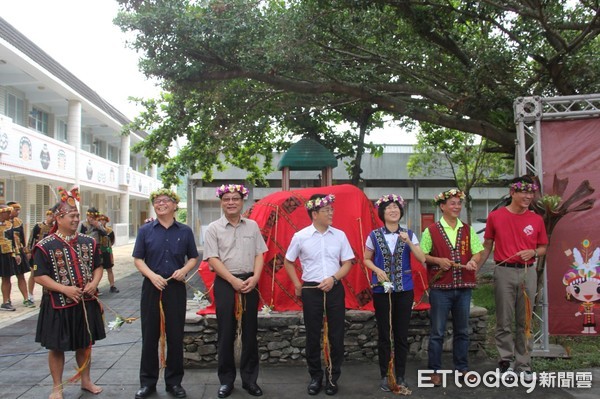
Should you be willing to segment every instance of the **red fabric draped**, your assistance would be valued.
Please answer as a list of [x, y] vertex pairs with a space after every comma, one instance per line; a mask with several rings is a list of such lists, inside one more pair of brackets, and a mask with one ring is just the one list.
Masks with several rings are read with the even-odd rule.
[[[311, 221], [304, 206], [305, 201], [313, 194], [335, 194], [333, 226], [344, 231], [347, 236], [355, 255], [351, 272], [342, 280], [346, 293], [346, 308], [351, 309], [373, 310], [370, 282], [371, 274], [362, 263], [366, 238], [372, 230], [382, 225], [371, 202], [361, 190], [351, 185], [339, 185], [273, 193], [257, 202], [246, 212], [245, 216], [257, 222], [268, 248], [264, 256], [265, 262], [259, 285], [262, 305], [273, 306], [273, 311], [296, 311], [301, 309], [301, 303], [294, 293], [294, 288], [286, 273], [283, 263], [286, 251], [294, 233], [309, 225]], [[415, 282], [415, 300], [419, 305], [415, 308], [419, 310], [428, 308], [428, 304], [419, 303], [426, 288], [426, 273], [423, 265], [413, 258], [413, 274]], [[211, 289], [215, 275], [209, 268], [207, 262], [203, 261], [198, 271], [209, 293], [211, 303], [209, 307], [200, 310], [197, 314], [211, 314], [215, 312], [214, 297]], [[302, 274], [300, 264], [296, 261], [298, 275]]]

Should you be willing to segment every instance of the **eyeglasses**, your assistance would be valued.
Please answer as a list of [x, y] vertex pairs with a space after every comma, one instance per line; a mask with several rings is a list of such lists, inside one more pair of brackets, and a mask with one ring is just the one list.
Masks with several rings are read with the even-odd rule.
[[157, 205], [159, 204], [172, 202], [173, 201], [169, 198], [158, 198], [153, 201], [153, 204]]
[[222, 196], [221, 201], [226, 203], [229, 202], [238, 202], [242, 200], [242, 198], [240, 197], [223, 197]]

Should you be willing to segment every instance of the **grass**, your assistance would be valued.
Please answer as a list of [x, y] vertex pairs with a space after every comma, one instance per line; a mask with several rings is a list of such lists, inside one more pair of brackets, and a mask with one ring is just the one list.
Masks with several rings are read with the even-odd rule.
[[[567, 352], [571, 357], [567, 359], [561, 358], [552, 358], [534, 357], [533, 362], [534, 370], [542, 371], [564, 371], [600, 367], [600, 351], [597, 350], [600, 343], [600, 336], [550, 336], [550, 344], [557, 344], [563, 346]], [[478, 282], [478, 286], [473, 291], [472, 296], [474, 304], [488, 309], [488, 324], [486, 344], [486, 353], [490, 359], [496, 359], [498, 355], [495, 344], [494, 336], [494, 332], [496, 320], [495, 315], [495, 303], [493, 289], [493, 282], [490, 276], [481, 276]]]

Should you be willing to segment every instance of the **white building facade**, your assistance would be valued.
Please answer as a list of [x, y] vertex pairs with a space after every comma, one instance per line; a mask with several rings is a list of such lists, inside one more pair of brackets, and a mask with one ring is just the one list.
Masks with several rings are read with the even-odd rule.
[[18, 201], [22, 207], [21, 217], [25, 224], [26, 231], [30, 232], [35, 223], [42, 220], [46, 210], [57, 202], [56, 190], [59, 185], [69, 189], [74, 185], [80, 188], [82, 214], [91, 206], [109, 216], [119, 245], [127, 243], [136, 235], [138, 227], [153, 211], [148, 199], [150, 192], [163, 186], [157, 178], [157, 167], [148, 164], [142, 155], [131, 153], [130, 148], [145, 137], [146, 133], [140, 132], [125, 136], [121, 134], [122, 127], [130, 121], [125, 116], [8, 23], [0, 17], [0, 202]]

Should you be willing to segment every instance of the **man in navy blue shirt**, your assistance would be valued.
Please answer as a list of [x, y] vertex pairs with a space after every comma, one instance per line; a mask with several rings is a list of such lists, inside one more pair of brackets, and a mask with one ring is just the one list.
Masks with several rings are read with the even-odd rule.
[[140, 370], [140, 389], [136, 392], [135, 399], [145, 399], [156, 391], [156, 385], [159, 375], [158, 343], [160, 338], [160, 307], [161, 301], [164, 314], [167, 346], [166, 363], [164, 374], [166, 391], [178, 398], [186, 398], [186, 392], [181, 384], [184, 373], [183, 362], [183, 340], [187, 299], [185, 282], [186, 276], [197, 264], [198, 253], [193, 233], [189, 227], [175, 220], [175, 213], [178, 207], [179, 197], [172, 190], [161, 189], [151, 193], [150, 198], [157, 216], [155, 220], [145, 224], [139, 230], [133, 252], [134, 264], [144, 277], [141, 299], [142, 352]]

